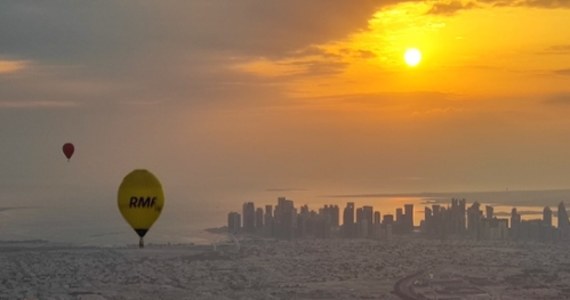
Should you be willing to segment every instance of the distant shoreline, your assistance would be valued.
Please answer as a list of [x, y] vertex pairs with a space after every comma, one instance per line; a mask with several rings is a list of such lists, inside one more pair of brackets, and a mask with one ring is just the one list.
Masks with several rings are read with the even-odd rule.
[[545, 193], [562, 192], [566, 192], [570, 193], [570, 188], [562, 188], [560, 189], [550, 189], [528, 190], [506, 190], [484, 191], [466, 191], [444, 192], [436, 192], [398, 193], [377, 193], [335, 194], [321, 195], [318, 197], [327, 198], [379, 198], [402, 197], [413, 197], [432, 198], [447, 197], [461, 195], [482, 195], [502, 193], [506, 194], [507, 193], [513, 194], [524, 193]]
[[203, 230], [205, 231], [213, 234], [224, 235], [228, 233], [228, 227], [226, 226], [220, 226], [222, 227], [219, 227], [207, 228]]
[[389, 198], [416, 198], [424, 201], [420, 205], [444, 204], [448, 203], [450, 199], [466, 199], [468, 203], [478, 202], [482, 204], [494, 206], [521, 207], [521, 206], [543, 208], [546, 206], [554, 207], [560, 203], [570, 201], [570, 189], [551, 189], [549, 190], [515, 190], [493, 191], [467, 192], [432, 192], [410, 193], [389, 193], [335, 194], [324, 195], [318, 196], [322, 199], [328, 198], [331, 199], [364, 199], [378, 201], [383, 201], [392, 200]]

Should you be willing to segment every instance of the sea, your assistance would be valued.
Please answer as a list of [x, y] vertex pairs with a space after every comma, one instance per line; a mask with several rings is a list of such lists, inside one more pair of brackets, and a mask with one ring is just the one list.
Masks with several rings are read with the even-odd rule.
[[[403, 193], [351, 193], [339, 194], [329, 193], [325, 190], [316, 191], [304, 190], [272, 190], [223, 193], [207, 193], [197, 194], [185, 191], [183, 187], [177, 187], [171, 191], [165, 190], [165, 206], [162, 213], [145, 237], [145, 244], [186, 244], [190, 243], [202, 245], [220, 243], [227, 240], [229, 236], [205, 230], [211, 228], [218, 228], [226, 224], [227, 214], [231, 211], [241, 212], [242, 203], [252, 201], [258, 207], [277, 204], [277, 197], [285, 197], [294, 201], [296, 207], [306, 205], [315, 210], [325, 205], [338, 205], [341, 213], [347, 202], [354, 202], [357, 207], [369, 205], [382, 214], [395, 214], [396, 208], [403, 208], [404, 204], [414, 204], [414, 224], [419, 226], [424, 214], [424, 207], [436, 204], [444, 206], [449, 205], [452, 198], [466, 199], [468, 206], [476, 201], [480, 203], [483, 211], [485, 205], [493, 206], [495, 215], [500, 218], [509, 218], [511, 209], [515, 206], [524, 219], [541, 219], [544, 207], [549, 206], [553, 212], [553, 225], [557, 225], [556, 212], [561, 201], [570, 204], [570, 189], [529, 191], [445, 192]], [[117, 206], [117, 186], [94, 186], [60, 185], [38, 186], [11, 185], [2, 187], [0, 191], [0, 242], [27, 241], [55, 242], [84, 246], [116, 247], [138, 244], [138, 237], [121, 216]]]

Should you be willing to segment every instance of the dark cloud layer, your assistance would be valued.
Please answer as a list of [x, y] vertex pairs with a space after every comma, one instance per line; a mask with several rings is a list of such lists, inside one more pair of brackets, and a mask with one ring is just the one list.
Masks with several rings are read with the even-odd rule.
[[[158, 98], [162, 101], [201, 102], [225, 98], [236, 99], [241, 92], [250, 93], [249, 85], [257, 84], [256, 91], [263, 91], [263, 81], [227, 68], [229, 64], [240, 60], [253, 57], [279, 58], [287, 56], [319, 43], [342, 38], [351, 33], [367, 27], [367, 21], [377, 8], [398, 1], [365, 0], [357, 3], [341, 0], [326, 0], [304, 1], [298, 0], [262, 1], [250, 0], [234, 1], [224, 0], [202, 1], [92, 1], [88, 2], [66, 1], [35, 2], [34, 1], [0, 1], [0, 57], [31, 61], [30, 67], [16, 76], [0, 78], [0, 100], [9, 103], [20, 101], [38, 103], [47, 99], [53, 103], [60, 101], [98, 102], [151, 101]], [[308, 65], [307, 70], [319, 75], [335, 72], [341, 65], [321, 63]]]
[[545, 54], [558, 54], [563, 55], [570, 54], [570, 45], [566, 44], [562, 44], [560, 45], [556, 45], [549, 47], [542, 52]]
[[479, 0], [467, 1], [453, 0], [451, 1], [447, 1], [435, 2], [428, 13], [432, 14], [451, 15], [463, 10], [478, 8], [484, 6], [505, 7], [509, 6], [516, 7], [530, 7], [549, 8], [553, 9], [560, 8], [570, 8], [570, 1], [562, 0]]
[[476, 8], [478, 5], [473, 2], [464, 3], [460, 1], [454, 1], [450, 2], [442, 3], [443, 2], [434, 3], [432, 7], [429, 11], [428, 13], [430, 14], [451, 15], [461, 10]]
[[199, 49], [225, 52], [229, 54], [262, 55], [278, 55], [317, 43], [339, 38], [366, 26], [369, 18], [380, 5], [396, 1], [364, 0], [357, 4], [342, 0], [286, 1], [257, 1], [253, 0], [231, 1], [224, 0], [202, 1], [92, 1], [88, 2], [66, 1], [37, 2], [19, 1], [3, 1], [0, 5], [0, 37], [3, 42], [0, 53], [38, 59], [64, 60], [83, 59], [87, 56], [104, 59], [120, 54], [125, 55], [149, 47], [183, 47], [189, 51]]
[[570, 68], [566, 69], [560, 69], [555, 71], [555, 74], [567, 76], [570, 76]]
[[[364, 0], [356, 2], [341, 0], [288, 0], [268, 1], [246, 0], [179, 1], [175, 0], [155, 1], [112, 1], [108, 0], [83, 2], [62, 0], [41, 2], [9, 0], [0, 2], [0, 57], [31, 62], [26, 69], [16, 76], [0, 77], [0, 101], [11, 103], [15, 101], [27, 101], [31, 103], [90, 102], [134, 102], [175, 101], [187, 103], [201, 103], [234, 98], [242, 93], [249, 94], [255, 83], [257, 92], [272, 93], [262, 80], [228, 68], [231, 64], [245, 59], [263, 57], [273, 59], [293, 56], [310, 51], [312, 45], [343, 38], [352, 33], [366, 29], [368, 20], [378, 8], [405, 1]], [[525, 5], [557, 8], [570, 6], [567, 1], [496, 1], [481, 0], [469, 2], [456, 1], [435, 3], [430, 13], [451, 14], [462, 9], [472, 9], [480, 4], [503, 5]], [[302, 76], [323, 76], [341, 71], [346, 66], [334, 60], [307, 62]]]
[[554, 95], [543, 101], [545, 104], [550, 105], [559, 106], [570, 107], [570, 94], [561, 94], [557, 95]]

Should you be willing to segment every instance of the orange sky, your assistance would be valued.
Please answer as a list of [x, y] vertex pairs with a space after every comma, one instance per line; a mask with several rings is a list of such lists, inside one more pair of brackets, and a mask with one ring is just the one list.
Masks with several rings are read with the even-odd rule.
[[[338, 193], [525, 189], [570, 188], [570, 138], [570, 5], [555, 0], [393, 1], [368, 0], [357, 3], [342, 0], [214, 1], [176, 1], [170, 0], [40, 4], [7, 1], [0, 4], [0, 136], [4, 142], [0, 178], [7, 184], [55, 184], [62, 178], [69, 182], [113, 185], [134, 168], [148, 168], [171, 185], [185, 187], [191, 199], [211, 199], [223, 192], [226, 198], [242, 203], [241, 195], [270, 188], [297, 189]], [[82, 176], [68, 174], [69, 165], [61, 165], [60, 145], [72, 140], [78, 149], [73, 165]], [[424, 56], [418, 67], [410, 68], [403, 61], [404, 50], [416, 46]]]
[[[383, 93], [436, 92], [471, 98], [480, 97], [542, 97], [570, 92], [567, 76], [564, 71], [570, 66], [568, 20], [568, 9], [557, 9], [518, 7], [494, 7], [486, 5], [450, 14], [430, 14], [436, 1], [426, 2], [408, 2], [383, 8], [376, 12], [368, 21], [368, 28], [353, 33], [343, 39], [312, 45], [290, 56], [274, 60], [262, 57], [255, 58], [237, 65], [238, 69], [263, 77], [274, 78], [285, 77], [282, 83], [291, 95], [302, 98]], [[403, 53], [408, 47], [415, 47], [421, 50], [424, 59], [419, 67], [411, 69], [404, 64]], [[311, 68], [330, 68], [331, 72], [313, 76]], [[291, 75], [299, 75], [295, 80], [288, 80]]]

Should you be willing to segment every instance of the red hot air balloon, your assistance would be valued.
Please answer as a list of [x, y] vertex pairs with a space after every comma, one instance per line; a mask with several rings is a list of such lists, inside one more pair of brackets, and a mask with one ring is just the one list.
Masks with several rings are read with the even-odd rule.
[[63, 146], [63, 152], [66, 157], [68, 160], [69, 161], [73, 154], [75, 149], [73, 144], [71, 143], [65, 143]]

